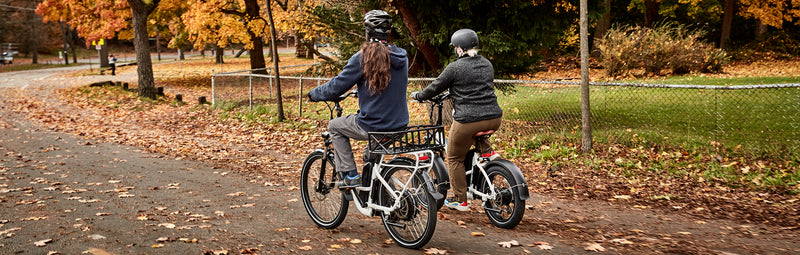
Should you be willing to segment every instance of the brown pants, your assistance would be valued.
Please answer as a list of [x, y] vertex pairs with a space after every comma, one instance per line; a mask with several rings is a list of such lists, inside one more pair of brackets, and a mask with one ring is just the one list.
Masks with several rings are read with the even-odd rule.
[[492, 151], [491, 144], [487, 139], [474, 140], [473, 135], [478, 132], [488, 130], [498, 130], [501, 124], [502, 118], [492, 119], [469, 123], [461, 123], [454, 121], [449, 131], [446, 160], [447, 168], [450, 175], [450, 181], [455, 201], [462, 202], [467, 201], [466, 190], [467, 192], [466, 171], [464, 162], [467, 154], [473, 143], [481, 153], [487, 153]]

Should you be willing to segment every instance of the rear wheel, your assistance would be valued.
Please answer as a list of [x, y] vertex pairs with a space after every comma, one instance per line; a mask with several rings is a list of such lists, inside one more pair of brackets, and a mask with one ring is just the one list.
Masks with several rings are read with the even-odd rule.
[[[486, 172], [489, 178], [488, 183], [492, 183], [494, 191], [498, 195], [493, 199], [486, 201], [484, 208], [486, 214], [490, 220], [495, 226], [508, 229], [513, 228], [519, 224], [523, 216], [525, 208], [525, 201], [520, 198], [520, 191], [516, 188], [517, 183], [508, 169], [496, 165], [488, 168]], [[489, 186], [484, 181], [482, 190], [488, 194], [490, 194]]]
[[314, 223], [324, 228], [330, 229], [338, 227], [345, 219], [348, 209], [349, 204], [341, 190], [335, 186], [338, 179], [333, 162], [331, 158], [323, 162], [323, 151], [316, 151], [308, 156], [304, 162], [301, 174], [301, 185], [300, 189], [304, 207]]
[[[399, 207], [388, 213], [381, 212], [381, 217], [386, 229], [394, 241], [403, 248], [418, 249], [428, 243], [432, 236], [435, 230], [437, 213], [437, 208], [435, 203], [429, 203], [433, 199], [430, 193], [424, 184], [424, 180], [420, 174], [413, 174], [413, 168], [407, 167], [394, 167], [384, 172], [383, 177], [389, 185], [389, 187], [383, 186], [379, 187], [379, 204], [385, 206], [390, 207], [399, 202]], [[404, 185], [408, 183], [408, 187], [404, 190]]]

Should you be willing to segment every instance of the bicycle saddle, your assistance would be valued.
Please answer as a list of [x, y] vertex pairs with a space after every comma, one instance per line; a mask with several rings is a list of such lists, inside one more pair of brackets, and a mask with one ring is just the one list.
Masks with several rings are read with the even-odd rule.
[[486, 131], [481, 131], [474, 134], [473, 137], [474, 138], [487, 135], [491, 135], [495, 133], [495, 130], [484, 130]]

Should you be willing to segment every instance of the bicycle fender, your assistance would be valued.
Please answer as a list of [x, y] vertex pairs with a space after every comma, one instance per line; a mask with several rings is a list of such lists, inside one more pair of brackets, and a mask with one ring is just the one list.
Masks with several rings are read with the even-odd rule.
[[450, 180], [449, 174], [442, 158], [434, 153], [433, 161], [434, 167], [433, 171], [437, 171], [437, 176], [439, 176], [441, 180], [442, 179], [440, 183], [437, 185], [441, 188], [444, 188], [444, 190], [449, 190], [450, 188], [450, 184], [449, 180]]
[[506, 169], [510, 172], [517, 183], [516, 187], [519, 191], [520, 195], [520, 199], [525, 200], [530, 199], [527, 183], [520, 169], [513, 163], [505, 159], [496, 159], [489, 162], [485, 167], [487, 169], [492, 166], [498, 166]]
[[434, 185], [433, 186], [433, 181], [428, 174], [422, 174], [422, 176], [424, 180], [426, 185], [425, 185], [434, 200], [437, 201], [444, 199], [444, 196], [440, 193], [438, 191]]

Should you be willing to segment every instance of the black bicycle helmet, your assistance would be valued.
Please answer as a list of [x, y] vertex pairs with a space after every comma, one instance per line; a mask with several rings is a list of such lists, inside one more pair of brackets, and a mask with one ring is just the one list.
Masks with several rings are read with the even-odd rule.
[[364, 15], [364, 23], [367, 36], [367, 39], [376, 38], [382, 40], [387, 40], [391, 32], [392, 26], [392, 19], [390, 15], [386, 12], [381, 10], [371, 10]]
[[455, 47], [459, 47], [463, 50], [468, 50], [478, 46], [479, 42], [478, 36], [477, 36], [476, 32], [470, 29], [460, 29], [455, 32], [451, 37], [451, 41], [450, 45]]

